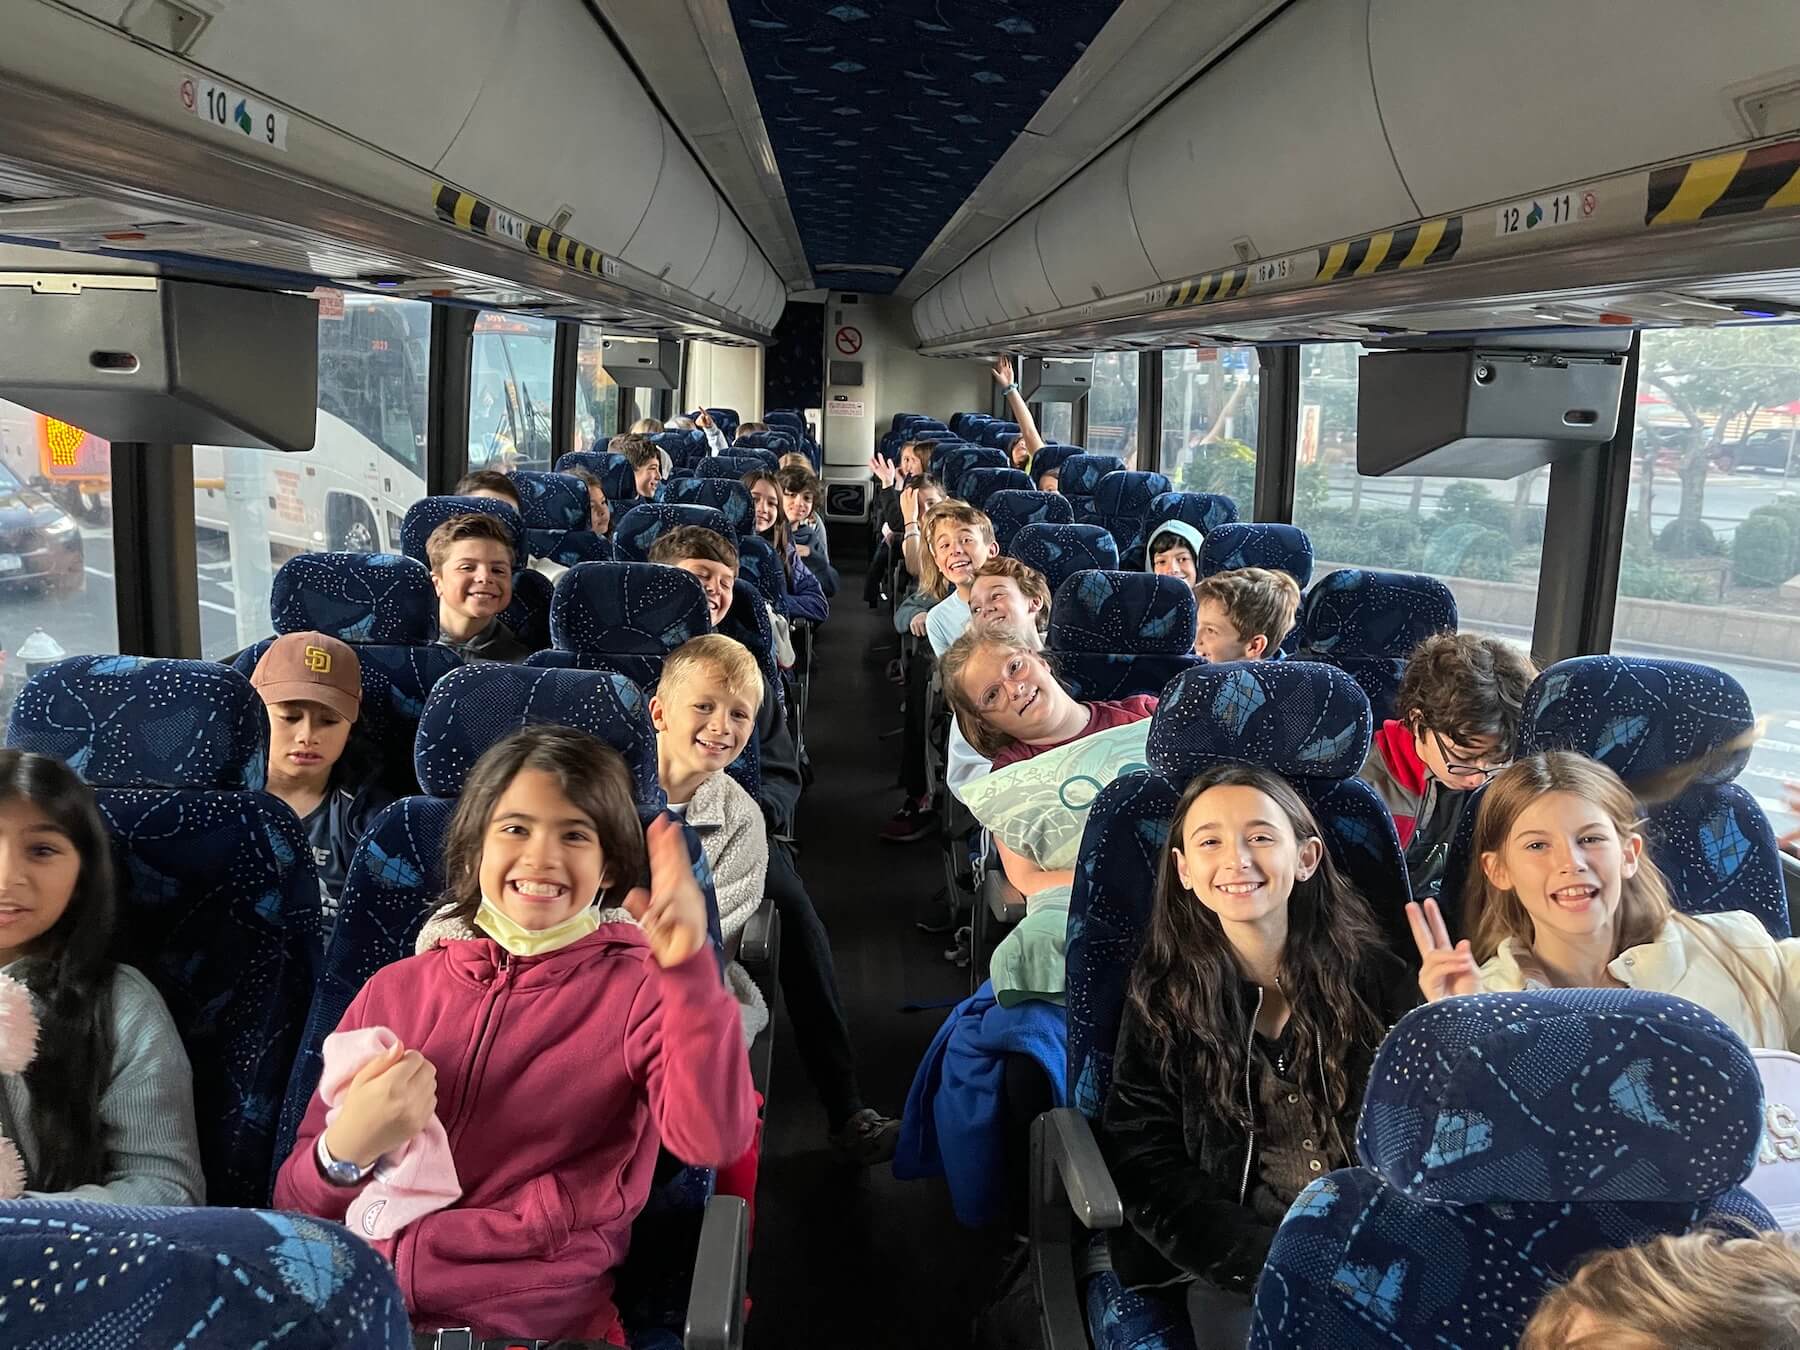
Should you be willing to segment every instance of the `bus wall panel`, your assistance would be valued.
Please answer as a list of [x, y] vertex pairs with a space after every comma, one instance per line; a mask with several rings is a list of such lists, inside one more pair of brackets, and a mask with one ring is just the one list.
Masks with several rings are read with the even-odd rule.
[[1503, 4], [1444, 4], [1428, 0], [1382, 0], [1371, 13], [1367, 42], [1383, 119], [1400, 168], [1424, 215], [1444, 213], [1739, 143], [1749, 134], [1726, 92], [1748, 82], [1791, 82], [1800, 52], [1800, 5], [1791, 0], [1734, 0], [1728, 4], [1697, 4], [1690, 0], [1509, 0]]
[[700, 273], [716, 236], [720, 205], [715, 191], [672, 127], [665, 125], [661, 171], [643, 219], [621, 254], [627, 262], [686, 289]]
[[521, 0], [314, 0], [238, 0], [214, 16], [197, 38], [189, 57], [221, 78], [266, 95], [422, 168], [437, 166], [468, 117], [490, 72], [535, 63], [539, 55], [518, 46]]
[[1130, 166], [1131, 138], [1125, 139], [1083, 170], [1075, 181], [1044, 203], [1036, 232], [1044, 269], [1061, 305], [1068, 306], [1154, 284], [1158, 279], [1130, 218], [1127, 177]]
[[[1412, 219], [1416, 213], [1387, 148], [1370, 76], [1366, 48], [1368, 0], [1300, 0], [1148, 120], [1132, 139], [1128, 210], [1159, 279], [1175, 281], [1233, 263], [1233, 241], [1248, 237], [1259, 256], [1271, 256]], [[1062, 190], [1099, 199], [1107, 189], [1088, 170]], [[1460, 151], [1477, 160], [1487, 151], [1464, 142]], [[1114, 231], [1124, 213], [1113, 198]], [[1065, 301], [1070, 301], [1053, 267], [1052, 277]]]

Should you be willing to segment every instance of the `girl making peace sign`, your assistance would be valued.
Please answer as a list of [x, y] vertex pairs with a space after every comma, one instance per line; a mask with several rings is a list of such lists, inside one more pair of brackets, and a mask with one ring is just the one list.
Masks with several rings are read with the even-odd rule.
[[1674, 909], [1666, 879], [1645, 854], [1636, 801], [1625, 784], [1608, 766], [1574, 753], [1550, 752], [1516, 762], [1493, 779], [1480, 804], [1473, 844], [1481, 866], [1466, 913], [1469, 937], [1453, 943], [1435, 900], [1408, 906], [1409, 922], [1421, 956], [1420, 989], [1427, 1001], [1463, 994], [1542, 988], [1638, 988], [1684, 997], [1718, 1015], [1752, 1047], [1800, 1049], [1800, 939], [1773, 939], [1755, 916], [1739, 911], [1688, 916]]

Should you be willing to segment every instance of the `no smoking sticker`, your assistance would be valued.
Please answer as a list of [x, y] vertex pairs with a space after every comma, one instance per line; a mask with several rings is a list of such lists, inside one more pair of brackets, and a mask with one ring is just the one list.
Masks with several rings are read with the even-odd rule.
[[840, 354], [853, 355], [860, 351], [863, 340], [861, 333], [857, 328], [849, 326], [839, 327], [835, 335], [835, 345]]

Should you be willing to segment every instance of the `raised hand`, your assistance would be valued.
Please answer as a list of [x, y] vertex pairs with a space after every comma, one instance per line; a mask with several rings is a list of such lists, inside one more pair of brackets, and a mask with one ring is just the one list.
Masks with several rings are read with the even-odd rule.
[[900, 508], [904, 524], [909, 526], [918, 523], [918, 489], [909, 487], [901, 490], [899, 497]]
[[437, 1100], [435, 1067], [420, 1053], [397, 1043], [365, 1064], [350, 1081], [339, 1114], [325, 1132], [326, 1146], [333, 1158], [367, 1167], [413, 1138], [434, 1115]]
[[1419, 988], [1427, 1002], [1435, 1002], [1447, 997], [1480, 993], [1483, 987], [1469, 941], [1451, 942], [1436, 899], [1427, 899], [1422, 907], [1416, 902], [1409, 902], [1406, 907], [1409, 926], [1421, 957]]
[[704, 895], [694, 877], [683, 832], [674, 819], [664, 816], [652, 822], [647, 832], [651, 882], [649, 889], [635, 887], [625, 899], [625, 907], [639, 924], [659, 965], [667, 969], [685, 962], [708, 942], [707, 915]]
[[992, 368], [992, 374], [997, 384], [1003, 389], [1014, 383], [1014, 372], [1010, 357], [1003, 355], [996, 358]]
[[695, 420], [696, 426], [702, 429], [710, 429], [714, 427], [715, 423], [709, 412], [703, 409], [698, 414]]
[[873, 454], [870, 459], [868, 467], [873, 475], [881, 484], [883, 488], [891, 488], [895, 480], [896, 470], [886, 459], [879, 454]]

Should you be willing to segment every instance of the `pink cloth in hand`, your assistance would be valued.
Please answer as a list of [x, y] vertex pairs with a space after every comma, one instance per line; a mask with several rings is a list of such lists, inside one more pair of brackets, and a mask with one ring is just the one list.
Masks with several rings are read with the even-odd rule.
[[[398, 1149], [380, 1159], [360, 1194], [350, 1203], [345, 1222], [356, 1233], [370, 1240], [393, 1239], [409, 1224], [424, 1215], [452, 1205], [462, 1194], [443, 1123], [434, 1114], [422, 1130]], [[328, 1035], [322, 1047], [323, 1067], [318, 1091], [327, 1108], [327, 1128], [338, 1116], [351, 1081], [363, 1066], [398, 1043], [398, 1037], [389, 1028], [379, 1026]]]

